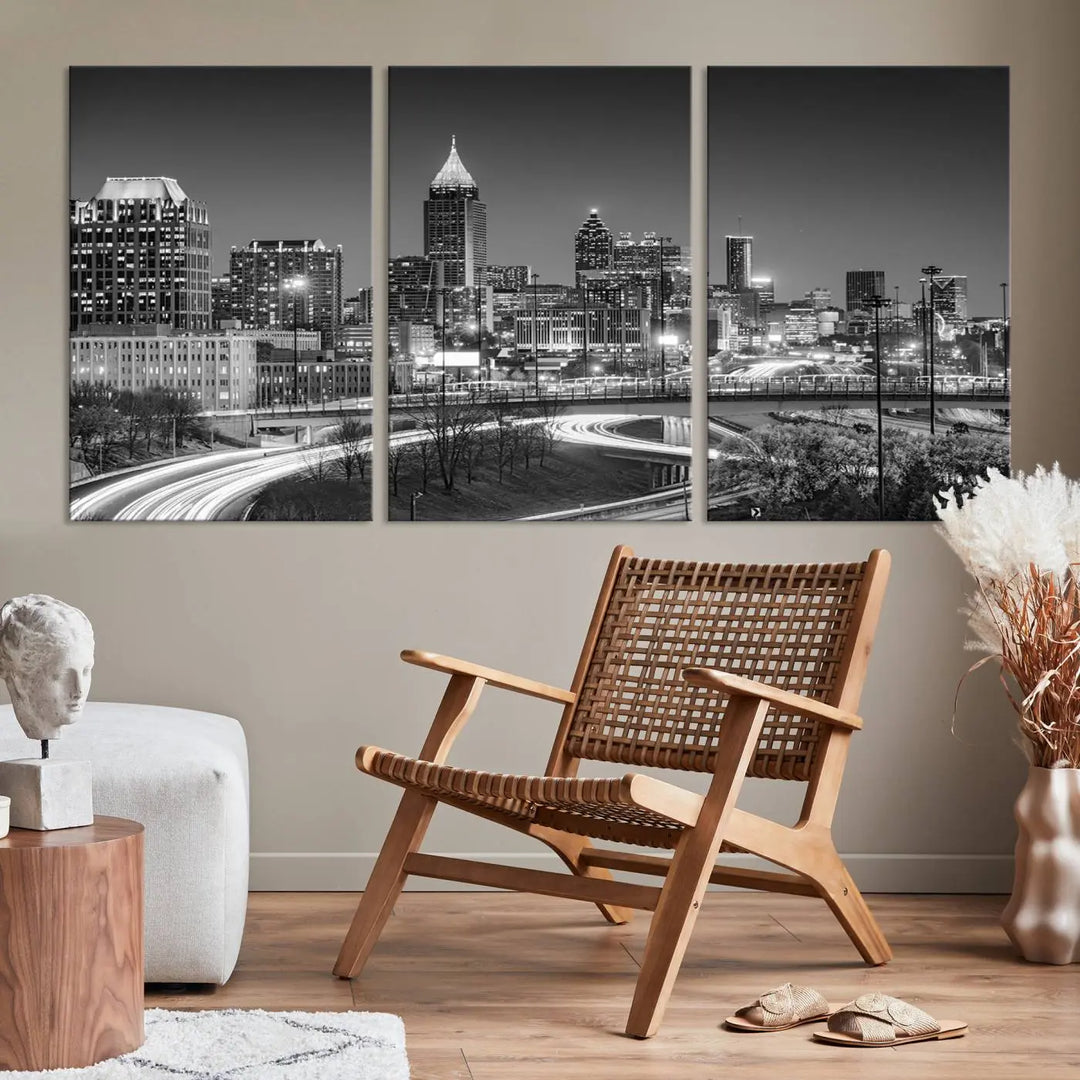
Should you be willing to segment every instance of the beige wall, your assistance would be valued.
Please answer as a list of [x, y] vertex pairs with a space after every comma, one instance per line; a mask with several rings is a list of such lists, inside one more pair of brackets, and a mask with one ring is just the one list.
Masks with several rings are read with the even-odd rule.
[[[350, 2], [0, 0], [0, 303], [0, 597], [33, 590], [53, 593], [86, 609], [97, 627], [98, 659], [93, 696], [220, 710], [243, 720], [251, 747], [255, 881], [263, 886], [330, 887], [361, 883], [389, 820], [394, 795], [352, 771], [352, 753], [362, 740], [407, 750], [417, 749], [439, 690], [438, 677], [397, 663], [396, 650], [408, 645], [456, 653], [556, 683], [567, 679], [608, 550], [621, 540], [646, 553], [731, 560], [847, 560], [883, 544], [896, 556], [893, 583], [865, 698], [866, 732], [857, 736], [838, 823], [839, 847], [855, 855], [856, 876], [870, 888], [999, 887], [1008, 882], [1012, 800], [1025, 766], [1010, 744], [1009, 718], [991, 674], [979, 672], [965, 692], [959, 718], [964, 744], [948, 734], [954, 689], [968, 662], [957, 607], [965, 585], [957, 564], [927, 525], [670, 524], [502, 525], [70, 525], [65, 520], [66, 67], [81, 64], [374, 64], [377, 209], [385, 196], [385, 65], [419, 63], [690, 63], [694, 67], [694, 247], [698, 311], [704, 294], [704, 66], [708, 64], [1004, 64], [1012, 67], [1012, 274], [1015, 460], [1021, 468], [1055, 459], [1079, 474], [1080, 363], [1069, 331], [1080, 290], [1080, 206], [1074, 180], [1080, 172], [1080, 67], [1076, 60], [1080, 5], [1069, 0], [804, 0], [620, 2], [594, 0]], [[554, 725], [551, 710], [491, 691], [458, 755], [484, 766], [532, 770], [542, 764]], [[446, 810], [431, 833], [431, 850], [524, 853], [523, 842]], [[790, 815], [798, 793], [776, 784], [751, 786], [743, 805]], [[374, 265], [385, 265], [385, 226], [375, 228]]]

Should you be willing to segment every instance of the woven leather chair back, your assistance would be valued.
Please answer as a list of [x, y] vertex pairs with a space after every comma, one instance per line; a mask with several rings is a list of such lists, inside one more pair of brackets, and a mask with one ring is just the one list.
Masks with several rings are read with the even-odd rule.
[[[577, 758], [710, 772], [726, 697], [682, 682], [681, 669], [692, 666], [714, 666], [838, 705], [855, 638], [857, 603], [867, 575], [867, 564], [733, 565], [627, 558], [617, 576], [567, 734], [566, 750]], [[778, 779], [809, 780], [820, 739], [818, 722], [780, 712], [774, 707], [768, 716], [747, 775]], [[853, 695], [845, 695], [845, 708], [857, 708], [858, 687]]]

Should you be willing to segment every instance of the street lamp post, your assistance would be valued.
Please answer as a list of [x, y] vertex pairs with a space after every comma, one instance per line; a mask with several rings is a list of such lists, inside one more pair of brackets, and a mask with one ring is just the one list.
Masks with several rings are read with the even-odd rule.
[[410, 496], [410, 521], [413, 521], [417, 520], [416, 509], [417, 500], [425, 494], [421, 491], [413, 491]]
[[870, 300], [875, 316], [876, 374], [877, 445], [877, 495], [879, 520], [884, 520], [885, 514], [883, 433], [882, 384], [882, 363], [880, 321], [881, 308], [889, 305], [890, 301], [879, 295], [875, 294]]
[[935, 277], [942, 272], [942, 267], [931, 264], [922, 268], [921, 272], [926, 275], [929, 282], [930, 303], [929, 312], [929, 381], [930, 403], [930, 434], [935, 435], [936, 409], [934, 374], [935, 339], [935, 306], [934, 297]]
[[446, 333], [447, 311], [447, 295], [448, 286], [444, 285], [439, 288], [442, 300], [441, 323], [441, 385], [440, 400], [443, 413], [443, 419], [445, 419], [446, 398]]
[[481, 308], [481, 291], [482, 287], [479, 282], [479, 271], [477, 274], [477, 280], [474, 286], [475, 290], [475, 309], [477, 344], [478, 370], [478, 379], [484, 379], [485, 375], [483, 362], [482, 351]]
[[299, 370], [298, 347], [298, 303], [300, 291], [306, 284], [306, 279], [301, 276], [288, 279], [284, 286], [292, 292], [293, 351], [294, 378], [293, 383], [293, 403], [299, 405]]
[[582, 296], [583, 329], [582, 350], [582, 378], [588, 377], [588, 279], [583, 277], [581, 286]]
[[660, 377], [661, 391], [664, 387], [666, 371], [665, 340], [666, 331], [665, 314], [664, 279], [664, 267], [663, 262], [664, 250], [663, 237], [659, 237], [658, 271], [660, 330]]
[[1004, 368], [1004, 376], [1007, 384], [1009, 376], [1009, 341], [1007, 307], [1007, 296], [1008, 282], [1001, 282], [1000, 285], [1002, 292], [1002, 341]]
[[533, 291], [532, 322], [532, 339], [534, 359], [535, 386], [537, 399], [540, 395], [539, 350], [537, 323], [538, 305], [538, 273], [533, 272], [531, 276]]
[[618, 288], [618, 315], [620, 331], [619, 374], [620, 378], [625, 377], [625, 339], [626, 335], [624, 286], [621, 283]]
[[900, 339], [900, 318], [899, 313], [900, 303], [899, 292], [901, 287], [897, 284], [894, 288], [894, 293], [895, 297], [893, 311], [894, 339], [894, 355], [899, 357]]
[[920, 309], [919, 307], [922, 336], [923, 378], [928, 377], [928, 356], [927, 333], [927, 310], [925, 284], [926, 278], [920, 278], [921, 294]]

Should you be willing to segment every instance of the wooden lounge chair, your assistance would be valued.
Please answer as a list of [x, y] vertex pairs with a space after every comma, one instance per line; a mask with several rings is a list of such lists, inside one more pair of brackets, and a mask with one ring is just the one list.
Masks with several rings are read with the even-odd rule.
[[[364, 745], [355, 756], [359, 770], [406, 789], [333, 971], [346, 979], [360, 972], [409, 874], [594, 902], [609, 922], [624, 923], [633, 908], [654, 911], [626, 1031], [644, 1039], [657, 1031], [709, 881], [825, 899], [867, 964], [882, 964], [891, 958], [891, 949], [832, 844], [831, 826], [851, 734], [863, 724], [856, 712], [888, 575], [889, 553], [875, 549], [865, 562], [821, 565], [724, 565], [637, 558], [627, 547], [614, 549], [570, 689], [561, 689], [449, 657], [413, 651], [401, 653], [405, 661], [445, 673], [450, 679], [426, 740], [417, 759]], [[562, 716], [544, 775], [504, 775], [445, 765], [450, 747], [487, 684], [562, 704]], [[524, 833], [552, 847], [572, 873], [553, 873], [424, 854], [419, 849], [431, 816], [440, 801]], [[800, 819], [790, 828], [735, 808], [744, 775], [809, 782]], [[608, 779], [581, 779], [575, 775], [582, 759], [712, 774], [705, 796], [639, 772]], [[791, 872], [761, 871], [716, 865], [721, 851], [753, 852]], [[594, 847], [593, 838], [675, 852], [669, 859]], [[664, 877], [661, 888], [616, 881], [611, 870]]]

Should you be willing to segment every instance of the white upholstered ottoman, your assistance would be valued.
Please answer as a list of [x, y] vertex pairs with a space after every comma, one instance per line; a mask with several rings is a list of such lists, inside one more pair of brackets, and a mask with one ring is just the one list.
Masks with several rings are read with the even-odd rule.
[[[189, 710], [145, 705], [87, 702], [82, 718], [49, 746], [51, 757], [92, 761], [94, 813], [134, 819], [145, 826], [145, 977], [147, 982], [226, 983], [236, 963], [246, 915], [249, 858], [248, 767], [245, 735], [235, 718]], [[22, 734], [9, 705], [0, 706], [0, 759], [38, 756], [41, 748]]]

